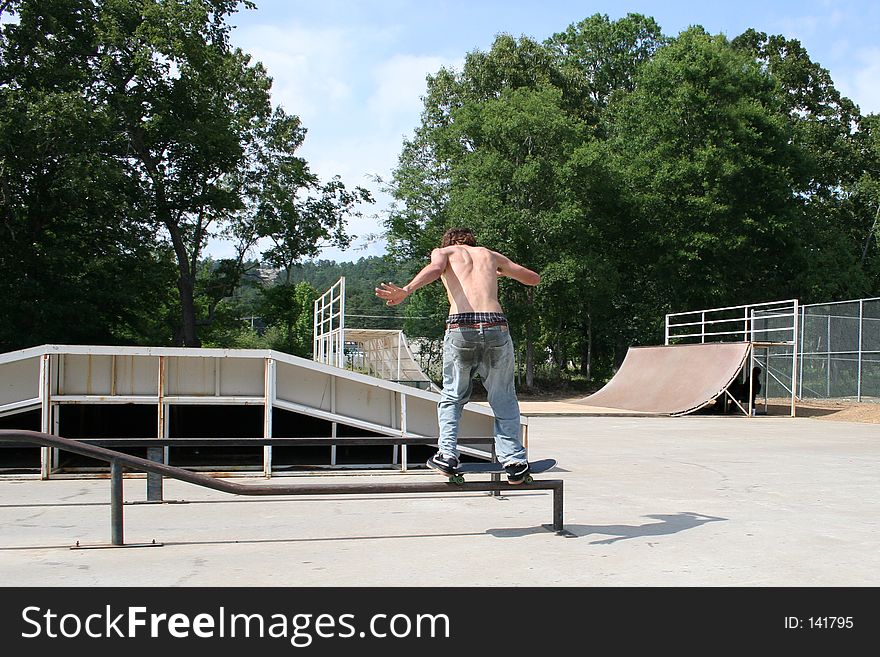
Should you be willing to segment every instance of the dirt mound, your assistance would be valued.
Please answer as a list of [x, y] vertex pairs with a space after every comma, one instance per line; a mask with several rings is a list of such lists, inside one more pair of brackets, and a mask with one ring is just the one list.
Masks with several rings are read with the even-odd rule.
[[[880, 424], [880, 403], [874, 402], [858, 402], [846, 400], [802, 400], [797, 402], [796, 409], [796, 416], [837, 421], [871, 423]], [[768, 399], [767, 415], [790, 415], [790, 399]], [[759, 400], [757, 405], [759, 413], [763, 408], [763, 402]]]

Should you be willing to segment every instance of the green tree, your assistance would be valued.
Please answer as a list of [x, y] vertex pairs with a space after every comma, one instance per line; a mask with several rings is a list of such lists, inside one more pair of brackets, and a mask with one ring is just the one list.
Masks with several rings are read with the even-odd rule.
[[312, 357], [313, 324], [313, 306], [315, 299], [319, 296], [319, 292], [307, 282], [301, 282], [297, 284], [284, 283], [266, 288], [262, 292], [259, 306], [262, 320], [267, 326], [267, 347], [306, 358]]
[[489, 52], [469, 52], [460, 73], [444, 69], [429, 78], [422, 122], [413, 139], [405, 144], [390, 190], [397, 201], [387, 223], [393, 251], [406, 259], [425, 258], [446, 227], [460, 223], [474, 227], [485, 245], [502, 251], [545, 276], [537, 292], [502, 283], [502, 301], [526, 350], [526, 384], [532, 386], [535, 362], [547, 350], [559, 365], [576, 359], [589, 377], [594, 350], [594, 327], [612, 325], [595, 318], [609, 311], [619, 276], [614, 237], [625, 211], [615, 190], [616, 176], [604, 163], [601, 116], [613, 89], [627, 90], [637, 69], [662, 40], [653, 21], [634, 14], [613, 24], [599, 14], [540, 44], [531, 39], [499, 35]]
[[782, 103], [781, 110], [791, 126], [792, 139], [803, 155], [801, 174], [794, 182], [793, 190], [801, 206], [802, 219], [796, 228], [797, 237], [807, 259], [796, 276], [796, 294], [806, 301], [818, 301], [834, 298], [864, 296], [876, 289], [876, 266], [863, 256], [866, 236], [871, 234], [875, 218], [864, 192], [872, 177], [869, 172], [876, 169], [876, 155], [872, 155], [870, 130], [855, 104], [837, 90], [829, 71], [813, 61], [799, 40], [749, 30], [732, 41], [733, 46], [749, 54], [766, 69], [778, 86]]
[[41, 3], [6, 2], [1, 8], [4, 18], [14, 9], [18, 20], [0, 26], [0, 272], [0, 348], [5, 350], [45, 343], [167, 343], [178, 303], [166, 292], [174, 277], [172, 252], [155, 242], [155, 232], [125, 173], [103, 153], [112, 132], [107, 114], [84, 91], [94, 60], [94, 29], [91, 3], [66, 2]]
[[872, 282], [868, 294], [875, 295], [880, 293], [880, 115], [872, 114], [862, 120], [861, 144], [864, 166], [861, 174], [853, 186], [848, 202], [853, 207], [848, 210], [852, 216], [861, 217], [861, 232], [856, 234], [861, 238], [861, 249], [860, 264], [865, 273]]
[[608, 16], [597, 13], [575, 24], [571, 24], [565, 31], [553, 35], [545, 42], [558, 59], [558, 66], [565, 76], [571, 79], [570, 87], [582, 89], [592, 109], [584, 118], [593, 118], [592, 123], [598, 124], [600, 115], [614, 92], [633, 91], [636, 71], [644, 62], [649, 61], [658, 48], [667, 41], [655, 19], [630, 12], [626, 17], [612, 22]]
[[[18, 14], [19, 25], [4, 27], [7, 57], [16, 83], [54, 94], [62, 82], [69, 91], [71, 104], [85, 108], [80, 131], [93, 130], [93, 153], [125, 193], [117, 196], [110, 184], [100, 187], [104, 195], [119, 199], [123, 224], [137, 224], [168, 243], [175, 259], [180, 316], [178, 344], [198, 346], [198, 325], [212, 321], [212, 316], [199, 316], [196, 294], [199, 261], [209, 236], [218, 235], [234, 240], [239, 255], [227, 264], [236, 271], [216, 271], [228, 281], [237, 281], [247, 254], [264, 236], [273, 241], [268, 260], [292, 262], [296, 257], [312, 254], [319, 240], [345, 244], [344, 218], [356, 203], [371, 201], [365, 190], [347, 191], [339, 179], [322, 184], [296, 153], [306, 134], [298, 119], [270, 103], [271, 80], [262, 66], [241, 50], [230, 47], [228, 18], [241, 7], [254, 8], [253, 3], [224, 0], [12, 0], [4, 5]], [[65, 60], [76, 62], [74, 67], [57, 68]], [[51, 161], [52, 150], [41, 155]]]
[[[586, 138], [582, 125], [562, 108], [562, 93], [552, 86], [535, 89], [503, 89], [498, 98], [463, 106], [453, 113], [453, 133], [464, 146], [463, 154], [454, 160], [451, 169], [450, 217], [453, 222], [473, 226], [483, 243], [540, 272], [559, 254], [559, 247], [575, 237], [578, 228], [567, 222], [563, 200], [567, 194], [565, 168], [575, 149]], [[535, 290], [503, 280], [500, 286], [503, 304], [514, 325], [522, 328], [521, 337], [525, 344], [526, 386], [532, 388], [540, 325], [534, 310]]]
[[[792, 277], [803, 263], [795, 238], [799, 214], [795, 194], [798, 173], [804, 170], [802, 151], [792, 143], [791, 126], [782, 113], [776, 87], [753, 59], [733, 49], [723, 36], [710, 36], [701, 28], [690, 28], [658, 52], [637, 74], [635, 90], [611, 102], [608, 118], [610, 145], [634, 212], [625, 249], [630, 256], [627, 298], [633, 300], [654, 297], [650, 314], [658, 319], [671, 308], [699, 308], [765, 300], [768, 289], [777, 294], [792, 294]], [[651, 335], [630, 336], [640, 340], [656, 340], [658, 324]]]
[[99, 62], [99, 85], [106, 95], [101, 99], [114, 109], [121, 143], [155, 223], [166, 230], [177, 257], [182, 311], [183, 345], [198, 345], [193, 289], [196, 264], [213, 226], [238, 240], [240, 258], [261, 237], [273, 236], [276, 243], [268, 255], [270, 261], [309, 253], [314, 242], [327, 235], [344, 242], [342, 215], [355, 200], [337, 179], [323, 186], [309, 170], [306, 162], [294, 154], [306, 134], [298, 118], [270, 104], [271, 81], [260, 63], [252, 63], [250, 56], [229, 46], [227, 18], [241, 4], [250, 9], [254, 5], [226, 0], [177, 1], [169, 2], [105, 3], [99, 20], [101, 44], [108, 46]]

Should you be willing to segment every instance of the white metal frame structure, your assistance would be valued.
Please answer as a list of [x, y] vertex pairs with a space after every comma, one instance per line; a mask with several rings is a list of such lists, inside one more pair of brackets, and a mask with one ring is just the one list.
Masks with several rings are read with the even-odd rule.
[[345, 276], [341, 278], [314, 302], [313, 349], [313, 359], [318, 362], [343, 368], [345, 364], [344, 342], [345, 314]]
[[[764, 349], [768, 361], [771, 348], [791, 347], [791, 377], [788, 383], [781, 380], [765, 365], [764, 372], [783, 386], [791, 394], [790, 413], [793, 418], [796, 414], [796, 402], [798, 395], [799, 322], [800, 317], [799, 303], [797, 299], [742, 305], [666, 314], [664, 344], [695, 342], [740, 341], [751, 343], [749, 372], [757, 363], [756, 349]], [[742, 408], [737, 401], [733, 400], [749, 416], [753, 412], [751, 401], [747, 410]], [[750, 388], [754, 383], [749, 375]]]
[[[45, 345], [0, 355], [0, 416], [7, 427], [17, 414], [40, 411], [40, 432], [60, 436], [60, 408], [65, 405], [150, 405], [156, 408], [155, 438], [170, 438], [169, 414], [175, 406], [201, 405], [262, 407], [262, 438], [282, 437], [273, 429], [273, 410], [277, 409], [330, 422], [334, 439], [338, 427], [351, 427], [384, 436], [437, 437], [437, 394], [270, 350], [247, 350], [96, 346]], [[492, 436], [494, 419], [491, 410], [473, 402], [463, 409], [460, 444], [463, 453], [483, 458], [492, 457], [486, 447], [468, 446], [467, 438]], [[47, 479], [53, 474], [55, 462], [49, 448], [41, 448], [40, 476]], [[282, 473], [273, 469], [272, 445], [263, 448], [262, 474], [267, 477]], [[399, 454], [394, 445], [392, 464], [405, 472], [407, 464], [404, 444]], [[521, 431], [527, 437], [527, 418], [521, 416]]]
[[360, 329], [344, 328], [345, 343], [355, 345], [357, 349], [348, 355], [352, 369], [360, 369], [374, 376], [387, 380], [432, 390], [436, 392], [441, 392], [420, 367], [406, 337], [402, 330], [384, 329]]
[[[347, 328], [345, 321], [345, 276], [341, 278], [314, 302], [314, 316], [313, 360], [338, 367], [360, 368], [370, 374], [385, 380], [412, 385], [440, 392], [419, 366], [403, 332], [395, 329], [373, 329]], [[353, 354], [350, 363], [345, 350], [346, 344], [356, 345], [358, 353]]]

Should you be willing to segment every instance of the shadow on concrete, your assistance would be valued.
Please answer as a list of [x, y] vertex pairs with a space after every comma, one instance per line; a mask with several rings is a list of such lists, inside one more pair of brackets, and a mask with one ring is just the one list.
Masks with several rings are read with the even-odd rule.
[[[230, 539], [179, 541], [162, 541], [161, 546], [169, 547], [182, 546], [203, 546], [277, 544], [285, 544], [323, 542], [335, 542], [396, 539], [413, 539], [476, 536], [484, 536], [485, 532], [461, 532], [459, 533], [401, 534], [353, 536], [299, 537], [259, 539]], [[73, 544], [60, 545], [56, 544], [39, 545], [1, 546], [0, 552], [54, 549], [70, 549]], [[108, 544], [99, 544], [109, 549], [118, 548], [151, 546], [146, 543], [139, 543], [135, 546], [128, 544], [121, 546], [112, 546]]]
[[[636, 525], [589, 525], [565, 524], [561, 535], [571, 538], [580, 538], [595, 534], [612, 536], [606, 539], [591, 541], [591, 544], [610, 544], [623, 540], [648, 536], [658, 536], [669, 535], [698, 527], [709, 522], [724, 521], [728, 519], [690, 512], [683, 512], [676, 514], [656, 514], [644, 516], [659, 521]], [[480, 532], [444, 533], [422, 534], [423, 533], [362, 536], [293, 537], [287, 538], [224, 540], [184, 541], [163, 541], [164, 545], [170, 547], [176, 546], [283, 543], [336, 542], [351, 541], [476, 536], [488, 534], [497, 538], [514, 538], [537, 534], [553, 533], [549, 525], [542, 526], [522, 528], [496, 528]], [[0, 552], [26, 550], [52, 549], [71, 546], [49, 545], [35, 545], [33, 546], [1, 546]]]
[[[137, 500], [124, 500], [124, 506], [146, 505], [151, 506], [174, 505], [229, 504], [248, 504], [285, 503], [298, 502], [302, 503], [356, 501], [377, 501], [376, 495], [360, 495], [353, 494], [342, 496], [271, 496], [255, 498], [197, 499], [164, 499], [159, 501]], [[494, 495], [490, 492], [460, 492], [453, 489], [448, 492], [429, 493], [420, 495], [392, 494], [385, 495], [384, 499], [409, 500], [421, 500], [433, 498], [490, 498], [504, 500], [508, 499], [506, 495]], [[0, 509], [10, 509], [99, 506], [110, 507], [110, 502], [53, 502], [6, 504], [0, 504]], [[511, 490], [515, 497], [542, 496], [549, 494], [542, 491], [531, 492]]]
[[[651, 514], [644, 517], [659, 521], [635, 525], [593, 525], [565, 524], [566, 535], [580, 538], [596, 534], [609, 536], [612, 538], [590, 541], [591, 544], [610, 544], [624, 540], [649, 536], [658, 536], [669, 535], [696, 528], [709, 522], [724, 521], [728, 519], [690, 512], [683, 512], [675, 514]], [[503, 528], [486, 530], [490, 534], [498, 538], [508, 538], [547, 533], [547, 528], [543, 526], [524, 528]]]

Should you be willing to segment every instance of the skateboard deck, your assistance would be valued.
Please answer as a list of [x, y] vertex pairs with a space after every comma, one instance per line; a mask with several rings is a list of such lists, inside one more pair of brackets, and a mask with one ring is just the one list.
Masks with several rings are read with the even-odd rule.
[[[464, 474], [503, 473], [504, 469], [500, 463], [494, 462], [468, 462], [466, 463], [461, 463], [454, 473], [448, 476], [449, 482], [459, 484], [464, 482]], [[547, 471], [554, 467], [558, 462], [554, 459], [543, 459], [529, 462], [530, 472], [523, 481], [529, 484], [532, 480], [531, 474], [539, 474]]]

